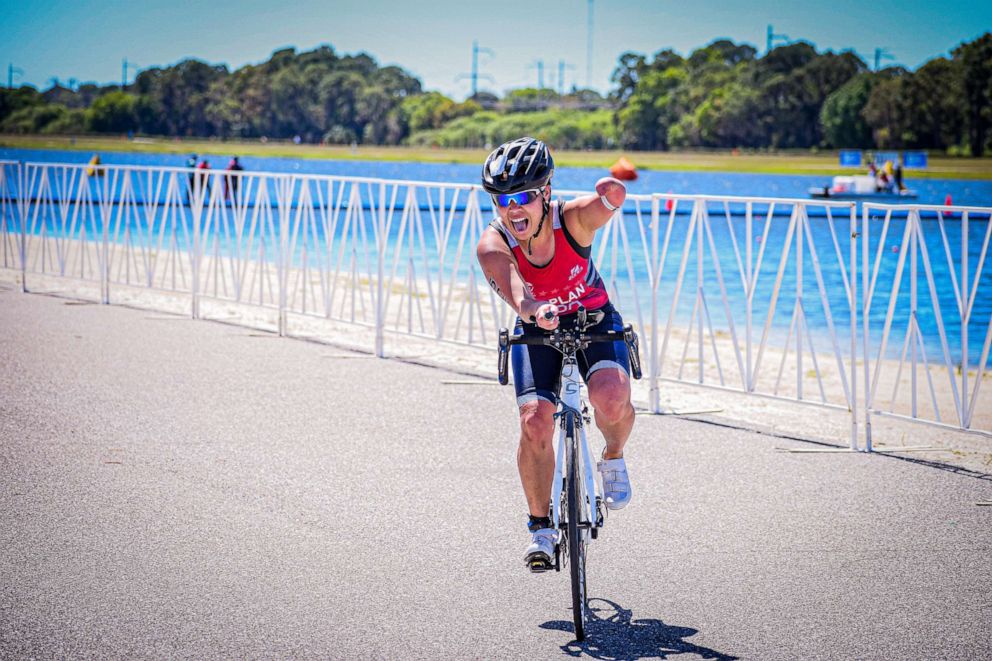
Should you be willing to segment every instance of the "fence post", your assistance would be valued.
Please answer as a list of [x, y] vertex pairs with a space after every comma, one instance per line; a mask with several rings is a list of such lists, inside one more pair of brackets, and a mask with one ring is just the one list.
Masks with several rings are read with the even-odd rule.
[[849, 216], [849, 257], [850, 263], [849, 290], [850, 302], [849, 306], [850, 328], [850, 359], [851, 393], [850, 397], [851, 427], [850, 448], [854, 451], [858, 451], [858, 420], [857, 411], [858, 405], [857, 390], [857, 369], [856, 365], [857, 351], [857, 315], [858, 311], [857, 300], [857, 248], [858, 240], [856, 207], [852, 203]]
[[292, 204], [290, 198], [293, 185], [292, 174], [280, 178], [281, 189], [278, 197], [279, 203], [279, 249], [277, 261], [279, 292], [278, 331], [279, 336], [286, 336], [287, 332], [288, 274], [288, 249], [289, 215]]
[[200, 319], [199, 280], [200, 252], [200, 220], [203, 204], [202, 193], [203, 187], [200, 174], [194, 171], [192, 198], [190, 206], [190, 214], [193, 232], [191, 263], [192, 276], [191, 281], [191, 315], [193, 319]]
[[105, 305], [109, 305], [109, 274], [110, 270], [109, 263], [109, 243], [109, 226], [110, 222], [109, 189], [109, 178], [105, 175], [102, 182], [102, 186], [96, 189], [102, 193], [102, 199], [99, 200], [100, 215], [102, 228], [102, 244], [101, 249], [102, 253], [101, 268], [101, 303]]
[[862, 252], [862, 326], [863, 361], [865, 390], [863, 397], [864, 409], [865, 445], [865, 452], [872, 452], [871, 417], [871, 405], [870, 358], [869, 322], [870, 304], [869, 293], [870, 281], [869, 276], [870, 272], [869, 265], [870, 241], [868, 204], [863, 204], [862, 209], [862, 230], [860, 239]]
[[384, 358], [384, 319], [385, 315], [384, 304], [384, 267], [387, 238], [385, 234], [385, 222], [384, 218], [385, 204], [385, 181], [379, 183], [379, 194], [378, 213], [372, 214], [376, 229], [377, 245], [377, 289], [375, 311], [375, 355], [380, 358]]
[[26, 280], [27, 228], [27, 207], [28, 199], [26, 189], [26, 176], [25, 167], [23, 161], [18, 161], [17, 167], [18, 189], [18, 204], [20, 219], [20, 239], [19, 244], [20, 254], [21, 276], [22, 293], [28, 293]]
[[[958, 422], [965, 428], [970, 428], [970, 421], [968, 400], [969, 381], [968, 377], [969, 363], [968, 349], [969, 345], [969, 338], [968, 329], [971, 313], [969, 282], [969, 211], [961, 211], [961, 230], [961, 301], [961, 404], [962, 412]], [[979, 271], [975, 280], [980, 280], [982, 275]]]
[[656, 193], [652, 198], [651, 217], [652, 263], [657, 271], [649, 270], [649, 272], [657, 275], [651, 285], [651, 335], [647, 353], [649, 358], [649, 404], [651, 412], [655, 414], [661, 414], [659, 386], [658, 362], [657, 358], [658, 342], [658, 288], [660, 284], [660, 276], [663, 265], [659, 263], [658, 247], [660, 218], [660, 199]]

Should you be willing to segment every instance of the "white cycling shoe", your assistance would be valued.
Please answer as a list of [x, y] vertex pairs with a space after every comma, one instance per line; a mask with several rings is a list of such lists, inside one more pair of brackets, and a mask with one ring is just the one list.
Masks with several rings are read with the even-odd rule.
[[631, 485], [623, 457], [614, 459], [604, 459], [597, 463], [597, 468], [601, 475], [603, 484], [605, 503], [608, 510], [618, 510], [623, 508], [629, 503], [631, 496]]
[[554, 548], [557, 541], [557, 531], [552, 528], [542, 528], [532, 532], [532, 540], [525, 553], [525, 563], [532, 572], [539, 572], [553, 569]]

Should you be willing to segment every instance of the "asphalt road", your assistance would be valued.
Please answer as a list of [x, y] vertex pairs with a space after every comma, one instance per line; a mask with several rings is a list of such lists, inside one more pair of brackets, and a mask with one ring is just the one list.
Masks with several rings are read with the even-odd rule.
[[[573, 641], [567, 573], [530, 576], [523, 567], [525, 509], [515, 470], [516, 427], [512, 391], [495, 385], [444, 384], [465, 376], [235, 327], [124, 308], [85, 304], [5, 289], [0, 298], [0, 658], [544, 658], [879, 659], [988, 658], [992, 652], [992, 511], [992, 480], [890, 456], [782, 451], [822, 446], [671, 417], [639, 416], [627, 454], [636, 493], [629, 508], [612, 516], [590, 551], [589, 588], [598, 619], [584, 643]], [[797, 410], [815, 427], [816, 411]]]

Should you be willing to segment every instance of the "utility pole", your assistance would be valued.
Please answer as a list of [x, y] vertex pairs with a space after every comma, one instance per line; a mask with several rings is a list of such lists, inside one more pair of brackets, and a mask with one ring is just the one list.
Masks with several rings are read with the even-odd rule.
[[25, 72], [21, 69], [15, 66], [11, 63], [9, 63], [8, 68], [8, 81], [7, 85], [8, 89], [13, 89], [13, 81], [14, 75], [21, 75]]
[[537, 89], [541, 90], [544, 89], [544, 64], [543, 60], [538, 60], [535, 62], [528, 66], [528, 68], [536, 68], [538, 73], [538, 85]]
[[766, 46], [766, 54], [771, 51], [774, 46], [776, 41], [781, 41], [785, 44], [787, 44], [789, 39], [787, 35], [774, 33], [773, 26], [769, 24], [767, 27]]
[[586, 78], [586, 87], [591, 90], [592, 68], [593, 38], [593, 0], [588, 0], [587, 29], [587, 55]]
[[564, 84], [565, 68], [572, 70], [576, 68], [572, 65], [567, 63], [563, 60], [559, 60], [558, 67], [558, 91], [559, 97], [564, 96]]
[[473, 41], [472, 64], [471, 74], [462, 74], [456, 77], [456, 81], [467, 77], [471, 79], [472, 91], [471, 98], [477, 96], [478, 86], [478, 79], [483, 78], [493, 82], [495, 81], [490, 75], [478, 73], [478, 59], [479, 53], [494, 55], [493, 51], [487, 48], [479, 47], [477, 41]]
[[122, 77], [121, 90], [123, 91], [127, 85], [127, 73], [129, 68], [137, 74], [137, 64], [132, 62], [130, 64], [126, 58], [124, 58], [122, 63]]
[[887, 59], [894, 60], [894, 56], [887, 50], [889, 49], [882, 47], [884, 48], [875, 48], [874, 55], [874, 71], [879, 71], [881, 62], [883, 59]]

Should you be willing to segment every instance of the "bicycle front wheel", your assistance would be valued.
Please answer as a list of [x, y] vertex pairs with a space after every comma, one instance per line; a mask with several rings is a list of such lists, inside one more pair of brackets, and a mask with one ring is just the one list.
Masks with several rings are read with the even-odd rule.
[[565, 429], [567, 481], [566, 486], [567, 514], [567, 540], [570, 570], [573, 617], [576, 639], [580, 641], [584, 640], [587, 609], [586, 578], [586, 544], [581, 523], [581, 513], [583, 509], [581, 501], [583, 494], [580, 485], [580, 479], [577, 430], [573, 414], [566, 414]]

